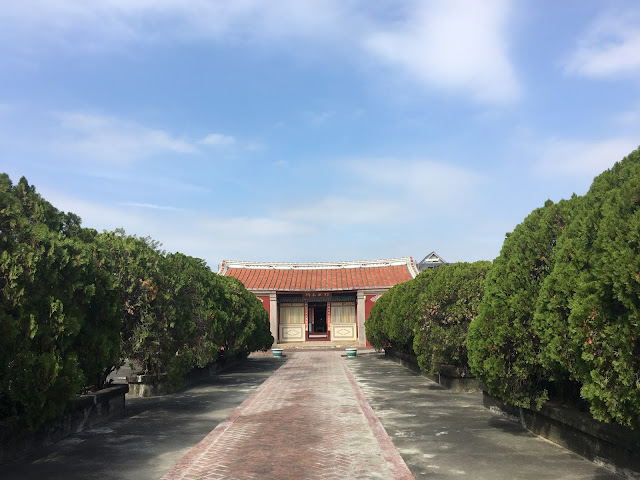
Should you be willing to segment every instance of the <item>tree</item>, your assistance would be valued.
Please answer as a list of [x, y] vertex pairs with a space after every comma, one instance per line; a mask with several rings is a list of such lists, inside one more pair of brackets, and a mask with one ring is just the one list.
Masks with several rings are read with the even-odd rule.
[[391, 346], [396, 350], [412, 354], [414, 331], [414, 324], [417, 318], [416, 311], [417, 290], [412, 280], [394, 286], [382, 295], [375, 303], [366, 322], [365, 327], [368, 340], [375, 348], [379, 349]]
[[414, 281], [418, 284], [419, 291], [417, 305], [418, 318], [414, 328], [415, 336], [413, 346], [421, 369], [432, 374], [438, 373], [440, 364], [452, 365], [461, 375], [469, 372], [467, 349], [467, 333], [469, 325], [478, 313], [478, 307], [483, 295], [484, 282], [491, 265], [487, 260], [473, 263], [457, 263], [423, 271]]
[[202, 260], [179, 254], [166, 255], [152, 239], [129, 236], [122, 230], [101, 233], [83, 228], [77, 215], [59, 211], [48, 202], [23, 178], [14, 186], [6, 174], [0, 174], [0, 426], [7, 432], [34, 430], [60, 417], [71, 399], [84, 389], [102, 388], [110, 372], [130, 359], [146, 373], [167, 375], [173, 386], [181, 385], [185, 374], [195, 367], [203, 367], [216, 361], [221, 354], [228, 358], [245, 355], [250, 351], [269, 348], [273, 342], [266, 313], [260, 301], [236, 280], [216, 276]]
[[389, 344], [389, 339], [386, 333], [384, 320], [387, 315], [388, 308], [391, 298], [387, 291], [377, 299], [372, 307], [368, 317], [365, 322], [365, 329], [367, 339], [372, 346], [378, 350], [382, 349]]
[[232, 277], [219, 277], [225, 286], [225, 294], [222, 304], [222, 311], [219, 315], [219, 319], [216, 323], [216, 336], [224, 340], [223, 349], [224, 358], [232, 358], [243, 355], [256, 350], [266, 350], [272, 345], [274, 340], [270, 330], [268, 315], [261, 302], [257, 297], [247, 290], [240, 281]]
[[174, 384], [181, 383], [185, 374], [195, 367], [201, 368], [214, 363], [218, 358], [225, 339], [217, 335], [218, 328], [217, 324], [225, 318], [222, 309], [223, 301], [226, 291], [221, 279], [209, 269], [203, 260], [177, 253], [167, 255], [167, 267], [170, 272], [171, 293], [174, 299], [176, 316], [172, 334], [172, 345], [169, 350], [176, 353], [171, 356], [168, 372]]
[[155, 373], [164, 372], [167, 361], [166, 355], [162, 351], [161, 339], [173, 313], [173, 307], [169, 301], [170, 295], [163, 276], [162, 265], [164, 252], [160, 251], [158, 243], [149, 238], [141, 238], [126, 235], [125, 230], [118, 229], [113, 232], [104, 232], [96, 237], [106, 270], [111, 274], [118, 301], [118, 310], [121, 320], [119, 364], [123, 364], [125, 360], [133, 361], [146, 373]]
[[85, 380], [74, 344], [84, 322], [82, 307], [94, 291], [85, 282], [87, 259], [78, 244], [64, 233], [63, 215], [42, 199], [23, 177], [14, 187], [6, 173], [0, 176], [0, 415], [7, 431], [37, 428], [62, 414], [70, 399], [79, 391]]
[[573, 380], [581, 383], [581, 395], [588, 401], [593, 417], [607, 421], [613, 421], [638, 429], [640, 424], [640, 150], [636, 150], [596, 178], [580, 204], [573, 222], [559, 241], [557, 259], [553, 272], [544, 283], [537, 308], [536, 322], [542, 343], [541, 359], [553, 372], [566, 371]]
[[540, 340], [532, 326], [534, 311], [542, 282], [552, 271], [555, 259], [556, 242], [572, 219], [576, 197], [556, 203], [547, 200], [544, 207], [534, 210], [512, 233], [507, 235], [499, 256], [494, 262], [485, 282], [484, 296], [480, 304], [478, 316], [470, 325], [468, 340], [469, 362], [473, 373], [487, 385], [489, 393], [511, 404], [528, 408], [540, 408], [548, 398], [548, 385], [546, 381], [546, 373], [539, 358]]
[[91, 389], [99, 389], [103, 388], [109, 374], [120, 365], [120, 335], [122, 320], [119, 309], [119, 303], [120, 299], [114, 281], [114, 276], [109, 268], [109, 261], [108, 254], [97, 240], [97, 231], [89, 229], [77, 229], [74, 237], [82, 251], [82, 255], [86, 259], [83, 282], [86, 287], [88, 296], [80, 306], [83, 317], [83, 324], [74, 343], [73, 348], [78, 354], [79, 365], [85, 377], [85, 387]]

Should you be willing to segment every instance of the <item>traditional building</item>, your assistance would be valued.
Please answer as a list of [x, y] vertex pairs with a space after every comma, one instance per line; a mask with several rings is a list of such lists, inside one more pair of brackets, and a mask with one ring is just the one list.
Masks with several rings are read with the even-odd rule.
[[444, 259], [434, 252], [432, 252], [426, 256], [417, 265], [419, 273], [427, 269], [432, 268], [438, 267], [444, 265], [449, 265]]
[[339, 344], [349, 344], [366, 345], [365, 322], [373, 305], [380, 295], [395, 285], [413, 279], [418, 273], [415, 261], [410, 257], [383, 260], [330, 263], [283, 263], [222, 261], [218, 274], [232, 276], [240, 280], [246, 288], [258, 297], [269, 314], [271, 331], [276, 343], [324, 341]]

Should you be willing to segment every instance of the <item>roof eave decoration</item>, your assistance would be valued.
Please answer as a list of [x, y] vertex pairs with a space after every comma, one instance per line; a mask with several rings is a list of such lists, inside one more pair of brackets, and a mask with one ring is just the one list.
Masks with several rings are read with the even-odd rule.
[[261, 269], [303, 270], [326, 269], [369, 268], [395, 266], [399, 266], [406, 265], [414, 277], [417, 275], [417, 268], [415, 260], [411, 257], [400, 257], [391, 259], [333, 262], [307, 262], [303, 263], [293, 262], [262, 262], [246, 261], [224, 260], [221, 265], [218, 274], [223, 275], [230, 268]]

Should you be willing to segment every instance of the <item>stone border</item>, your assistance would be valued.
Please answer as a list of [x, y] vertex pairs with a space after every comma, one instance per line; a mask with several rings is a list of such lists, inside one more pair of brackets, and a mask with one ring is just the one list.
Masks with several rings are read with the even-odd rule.
[[395, 479], [409, 480], [414, 479], [413, 475], [380, 421], [358, 385], [353, 375], [348, 368], [343, 358], [341, 358], [344, 371], [347, 378], [353, 389], [359, 405], [379, 446], [388, 467]]
[[461, 392], [465, 393], [478, 392], [482, 391], [482, 386], [479, 380], [471, 375], [465, 376], [458, 375], [452, 367], [443, 365], [438, 375], [435, 375], [426, 373], [421, 370], [418, 365], [417, 356], [396, 351], [391, 348], [385, 348], [385, 355], [400, 364], [424, 376], [437, 383], [443, 387], [454, 392]]
[[[483, 406], [492, 411], [496, 411], [521, 424], [528, 430], [594, 462], [629, 480], [640, 480], [640, 433], [616, 424], [609, 424], [595, 420], [587, 413], [560, 406], [549, 402], [538, 412], [508, 405], [488, 394], [483, 385], [476, 379], [472, 379], [476, 382], [476, 391], [483, 391]], [[417, 358], [413, 355], [396, 352], [387, 347], [384, 355], [411, 370], [415, 371], [447, 388], [447, 382], [452, 378], [441, 375], [430, 375], [423, 372], [418, 367]], [[467, 390], [455, 390], [455, 381], [453, 391], [469, 391]]]
[[505, 414], [513, 420], [521, 424], [528, 430], [584, 457], [628, 479], [640, 480], [640, 433], [616, 424], [609, 424], [595, 420], [587, 413], [548, 403], [538, 412], [524, 408], [507, 405], [483, 391], [483, 404], [485, 408]]
[[97, 424], [105, 422], [123, 415], [125, 410], [125, 395], [130, 387], [126, 385], [115, 385], [90, 394], [79, 396], [72, 401], [71, 409], [63, 418], [47, 429], [33, 433], [21, 438], [0, 438], [0, 465], [26, 455], [34, 450], [45, 447], [77, 433], [90, 428]]
[[197, 368], [185, 375], [182, 386], [174, 390], [169, 388], [166, 381], [167, 374], [155, 375], [144, 375], [134, 374], [126, 377], [129, 388], [126, 398], [138, 398], [158, 396], [174, 393], [190, 386], [202, 379], [214, 376], [246, 359], [247, 355], [242, 354], [237, 357], [219, 362], [203, 368]]

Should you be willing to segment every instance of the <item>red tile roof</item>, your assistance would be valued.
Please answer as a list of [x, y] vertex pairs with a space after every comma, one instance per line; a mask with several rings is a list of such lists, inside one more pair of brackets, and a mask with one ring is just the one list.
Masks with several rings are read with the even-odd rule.
[[255, 262], [223, 261], [218, 274], [228, 276], [232, 276], [240, 280], [248, 290], [255, 291], [259, 290], [280, 291], [328, 291], [351, 290], [378, 288], [389, 288], [395, 285], [410, 280], [416, 276], [417, 270], [414, 260], [410, 257], [396, 259], [352, 262], [328, 263], [279, 263]]

